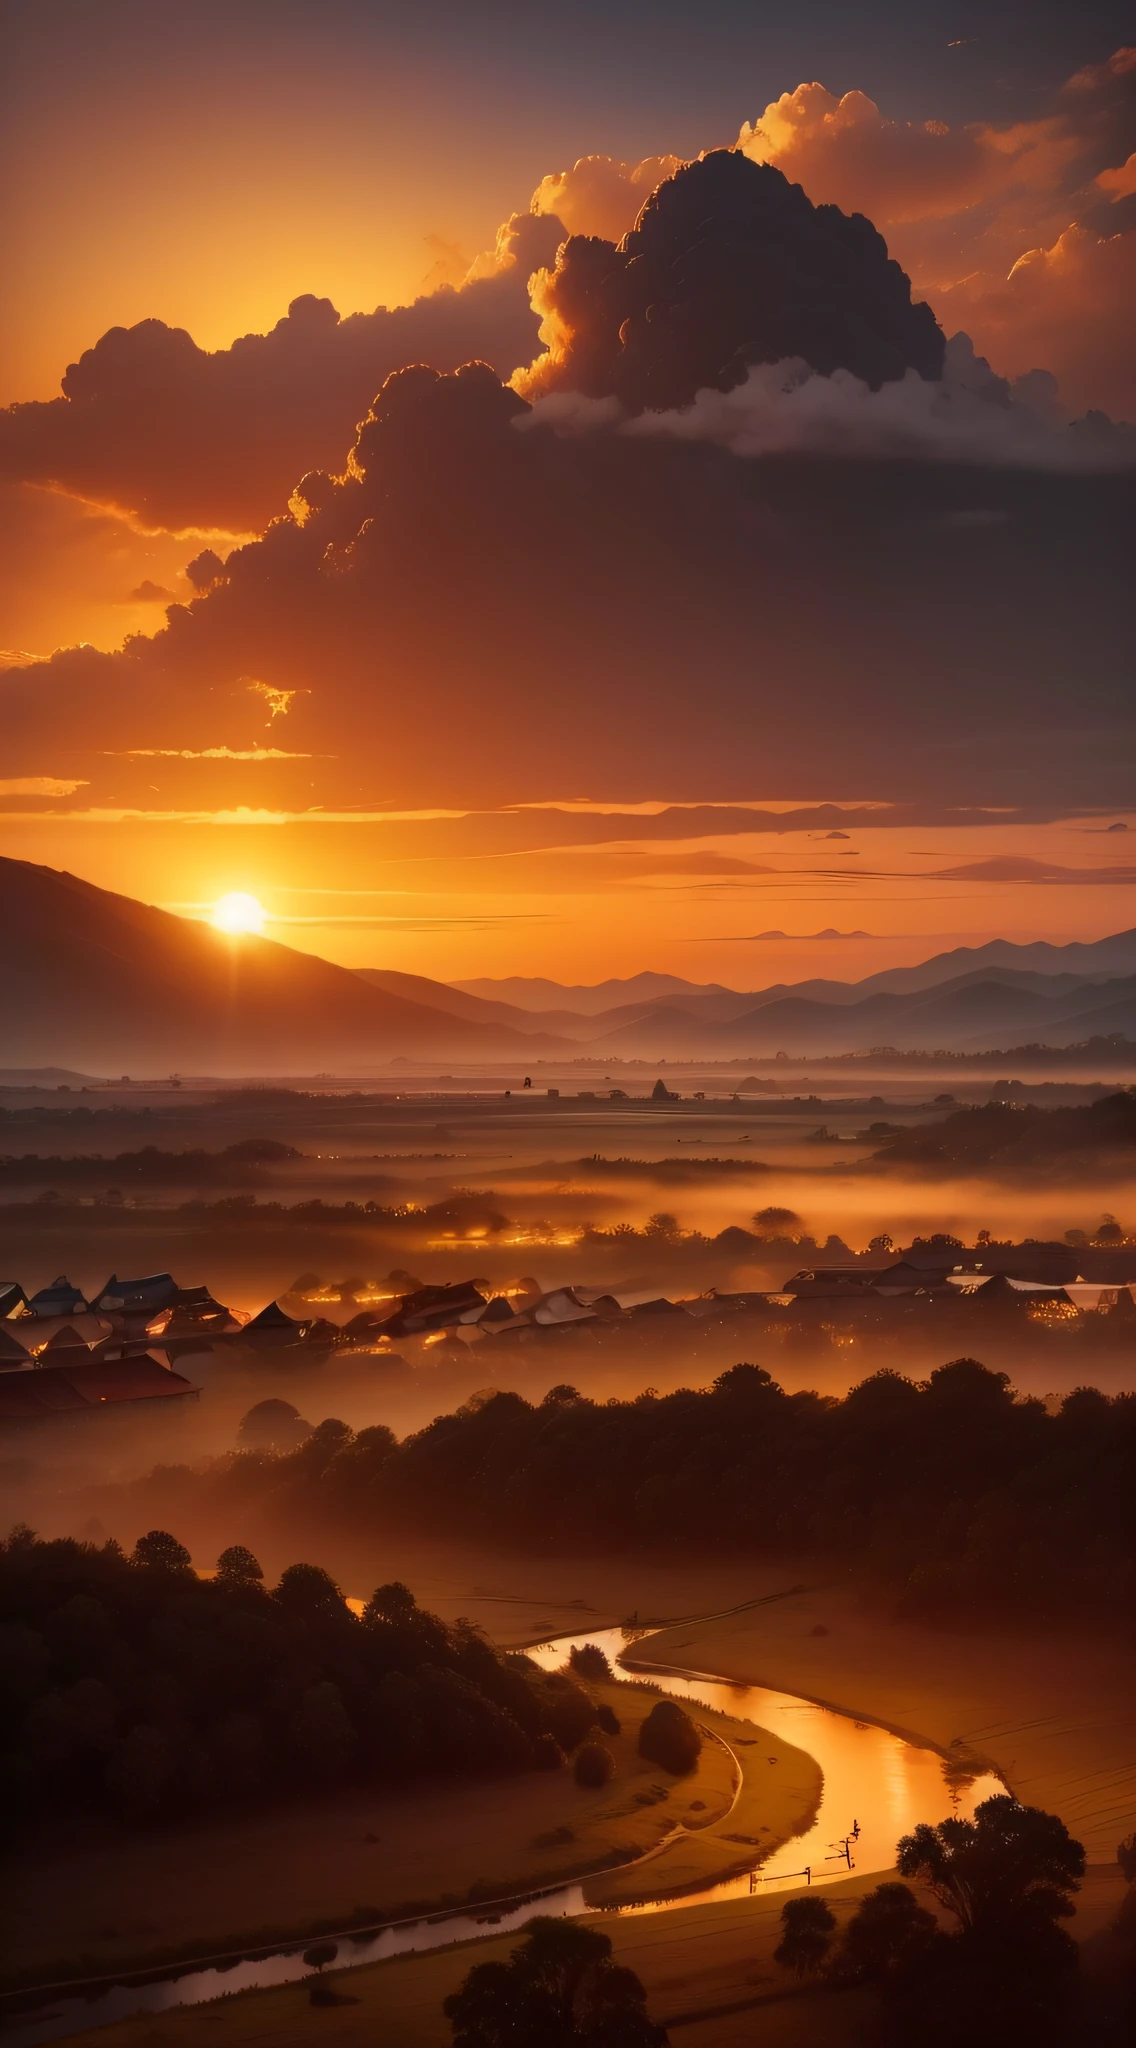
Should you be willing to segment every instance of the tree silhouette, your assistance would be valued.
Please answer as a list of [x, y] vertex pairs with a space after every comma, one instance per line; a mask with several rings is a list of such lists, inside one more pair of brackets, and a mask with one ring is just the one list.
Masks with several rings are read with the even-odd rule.
[[1085, 1854], [1059, 1818], [1000, 1794], [981, 1803], [972, 1822], [952, 1817], [934, 1827], [922, 1824], [898, 1843], [897, 1866], [901, 1876], [921, 1879], [954, 1918], [969, 1947], [991, 1958], [1016, 1959], [1036, 1976], [1070, 1967], [1076, 1960], [1076, 1946], [1056, 1923], [1074, 1913], [1072, 1898], [1085, 1871]]
[[137, 1540], [132, 1555], [132, 1562], [136, 1565], [173, 1574], [192, 1573], [192, 1559], [189, 1550], [167, 1531], [152, 1530]]
[[638, 1752], [649, 1761], [656, 1762], [674, 1775], [684, 1775], [694, 1768], [702, 1747], [702, 1737], [696, 1725], [676, 1701], [664, 1698], [656, 1704], [641, 1725], [638, 1741]]
[[443, 2011], [452, 2024], [454, 2048], [570, 2048], [665, 2048], [667, 2033], [647, 2016], [643, 1986], [635, 1973], [612, 1962], [608, 1936], [570, 1921], [542, 1917], [530, 1922], [525, 1943], [513, 1951], [508, 1963], [492, 1962], [474, 1966], [457, 1991], [445, 1999]]
[[919, 1904], [908, 1886], [895, 1882], [886, 1882], [865, 1896], [846, 1927], [843, 1943], [843, 1958], [857, 1974], [874, 1979], [886, 1978], [916, 1960], [926, 1949], [936, 1932], [935, 1917]]
[[827, 1902], [819, 1897], [808, 1896], [789, 1900], [783, 1905], [780, 1918], [784, 1932], [781, 1940], [774, 1952], [774, 1959], [783, 1966], [794, 1970], [800, 1979], [818, 1969], [829, 1952], [836, 1923], [835, 1918]]
[[216, 1579], [226, 1586], [234, 1588], [262, 1586], [264, 1578], [263, 1570], [255, 1556], [247, 1547], [240, 1544], [227, 1547], [217, 1559]]

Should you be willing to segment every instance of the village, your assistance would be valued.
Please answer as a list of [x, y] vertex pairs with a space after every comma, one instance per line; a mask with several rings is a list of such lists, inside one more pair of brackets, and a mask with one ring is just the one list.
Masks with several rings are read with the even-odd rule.
[[412, 1369], [476, 1365], [475, 1379], [522, 1348], [562, 1349], [568, 1358], [635, 1356], [660, 1345], [717, 1332], [736, 1336], [739, 1351], [764, 1342], [792, 1348], [933, 1338], [946, 1356], [1010, 1337], [1127, 1349], [1136, 1334], [1136, 1247], [1031, 1241], [965, 1247], [944, 1233], [899, 1249], [877, 1247], [836, 1264], [818, 1260], [786, 1277], [777, 1290], [709, 1289], [696, 1295], [577, 1283], [545, 1289], [531, 1277], [495, 1289], [480, 1277], [426, 1286], [401, 1269], [382, 1282], [328, 1284], [309, 1274], [254, 1314], [222, 1304], [206, 1285], [182, 1286], [169, 1272], [109, 1281], [89, 1299], [63, 1275], [29, 1296], [17, 1281], [0, 1281], [0, 1429], [9, 1430], [130, 1408], [191, 1402], [224, 1366], [302, 1371], [343, 1356]]

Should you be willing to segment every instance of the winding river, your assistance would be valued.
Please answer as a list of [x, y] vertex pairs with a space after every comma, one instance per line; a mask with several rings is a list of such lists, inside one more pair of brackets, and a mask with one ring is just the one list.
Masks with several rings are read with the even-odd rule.
[[[661, 1689], [776, 1733], [817, 1760], [825, 1784], [814, 1824], [764, 1860], [756, 1872], [676, 1896], [607, 1909], [625, 1915], [656, 1913], [703, 1902], [742, 1897], [801, 1880], [807, 1867], [813, 1884], [846, 1876], [850, 1867], [867, 1872], [892, 1868], [897, 1838], [921, 1820], [938, 1820], [947, 1809], [968, 1817], [978, 1802], [1005, 1788], [994, 1776], [957, 1779], [939, 1752], [915, 1746], [889, 1731], [788, 1694], [715, 1677], [639, 1664], [651, 1631], [613, 1629], [557, 1638], [528, 1652], [547, 1670], [561, 1667], [574, 1643], [593, 1642], [630, 1673], [640, 1668]], [[0, 2002], [2, 2048], [31, 2048], [138, 2013], [207, 2002], [235, 1992], [281, 1984], [309, 1975], [301, 1942], [284, 1947], [215, 1958], [148, 1981], [112, 1981], [18, 2013], [11, 1997]], [[568, 1917], [589, 1911], [583, 1882], [573, 1882], [550, 1890], [340, 1936], [337, 1970], [519, 1929], [536, 1913]]]

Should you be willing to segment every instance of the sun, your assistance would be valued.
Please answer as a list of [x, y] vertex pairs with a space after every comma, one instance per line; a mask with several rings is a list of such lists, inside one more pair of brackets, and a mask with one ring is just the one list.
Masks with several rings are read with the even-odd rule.
[[262, 933], [267, 913], [258, 900], [250, 894], [242, 892], [231, 892], [220, 898], [213, 908], [211, 922], [216, 929], [229, 934], [258, 934]]

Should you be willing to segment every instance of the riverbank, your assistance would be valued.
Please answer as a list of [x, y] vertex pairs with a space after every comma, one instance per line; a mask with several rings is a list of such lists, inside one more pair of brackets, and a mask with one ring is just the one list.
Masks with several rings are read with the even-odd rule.
[[638, 1755], [638, 1730], [656, 1698], [646, 1686], [614, 1681], [590, 1684], [589, 1691], [615, 1711], [622, 1732], [600, 1737], [614, 1758], [614, 1776], [603, 1788], [580, 1788], [569, 1769], [461, 1784], [435, 1782], [404, 1793], [366, 1788], [304, 1805], [127, 1838], [94, 1838], [63, 1853], [24, 1854], [0, 1878], [0, 1913], [6, 1932], [6, 1963], [0, 1987], [70, 1980], [292, 1939], [510, 1895], [590, 1874], [589, 1902], [602, 1904], [643, 1895], [633, 1865], [682, 1829], [648, 1864], [652, 1896], [714, 1881], [752, 1863], [754, 1841], [771, 1851], [791, 1836], [820, 1799], [821, 1775], [812, 1759], [780, 1738], [762, 1733], [762, 1751], [777, 1756], [777, 1767], [738, 1781], [738, 1762], [755, 1734], [750, 1724], [698, 1709], [706, 1740], [694, 1772], [675, 1779]]
[[[646, 1987], [650, 2012], [667, 2026], [674, 2048], [751, 2048], [758, 2038], [762, 2048], [852, 2048], [870, 2038], [877, 2005], [871, 1988], [839, 1993], [799, 1988], [773, 1960], [785, 1892], [776, 1898], [736, 1899], [683, 1908], [652, 1918], [601, 1918], [595, 1922], [612, 1938], [616, 1961], [635, 1970]], [[204, 2038], [211, 2048], [310, 2048], [315, 2036], [337, 2048], [370, 2048], [374, 2042], [397, 2044], [397, 2048], [448, 2048], [452, 2033], [442, 2013], [442, 2002], [476, 1961], [505, 1960], [519, 1938], [515, 1933], [424, 1955], [410, 1956], [329, 1976], [347, 2004], [313, 2011], [304, 1982], [239, 1995], [211, 2005], [140, 2016], [73, 2038], [76, 2048], [198, 2048]], [[1092, 1943], [1114, 1916], [1119, 1898], [1119, 1874], [1114, 1866], [1088, 1870], [1072, 1929], [1080, 1941]], [[841, 1927], [878, 1877], [864, 1872], [828, 1887], [824, 1893]]]

